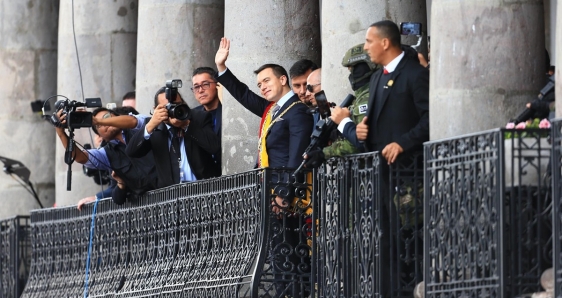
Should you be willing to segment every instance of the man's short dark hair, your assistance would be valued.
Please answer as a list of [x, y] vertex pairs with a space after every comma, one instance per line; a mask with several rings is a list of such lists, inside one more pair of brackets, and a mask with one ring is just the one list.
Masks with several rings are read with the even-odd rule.
[[136, 99], [136, 92], [134, 91], [129, 91], [131, 92], [127, 92], [123, 97], [123, 100], [130, 99]]
[[[165, 86], [160, 88], [159, 88], [154, 97], [154, 107], [158, 106], [158, 96], [163, 93], [165, 93], [166, 88]], [[186, 103], [183, 97], [179, 91], [178, 90], [178, 95], [179, 95], [182, 102], [182, 103]]]
[[397, 25], [393, 22], [389, 20], [384, 20], [372, 24], [370, 27], [375, 27], [378, 29], [378, 33], [380, 38], [388, 38], [392, 46], [400, 48], [401, 42], [401, 37], [399, 29]]
[[215, 81], [215, 78], [217, 74], [217, 71], [210, 67], [197, 67], [193, 72], [192, 77], [196, 75], [202, 74], [205, 73], [209, 74], [212, 80]]
[[291, 78], [304, 75], [305, 74], [310, 70], [311, 71], [318, 69], [318, 66], [312, 61], [308, 59], [301, 59], [294, 63], [291, 67], [289, 71], [290, 76]]
[[256, 70], [254, 72], [256, 75], [266, 69], [271, 68], [274, 74], [277, 78], [281, 78], [279, 77], [284, 76], [287, 78], [287, 83], [289, 86], [290, 87], [289, 81], [289, 77], [286, 70], [281, 66], [276, 64], [265, 64], [261, 66]]
[[[118, 115], [115, 111], [107, 109], [108, 108], [102, 107], [100, 107], [96, 109], [92, 112], [92, 117], [94, 117], [98, 114], [102, 112], [108, 112], [112, 115], [114, 116], [118, 116]], [[100, 135], [99, 134], [95, 125], [92, 125], [92, 129], [96, 135]]]

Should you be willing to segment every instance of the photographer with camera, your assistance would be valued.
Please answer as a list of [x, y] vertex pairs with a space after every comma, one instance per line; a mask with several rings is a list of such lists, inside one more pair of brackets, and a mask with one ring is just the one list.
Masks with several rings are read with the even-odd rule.
[[[111, 172], [122, 180], [122, 184], [115, 188], [112, 197], [115, 203], [124, 204], [128, 192], [132, 195], [139, 195], [156, 187], [156, 174], [153, 159], [136, 159], [130, 158], [125, 154], [126, 143], [136, 131], [140, 129], [146, 116], [141, 115], [127, 116], [120, 116], [113, 111], [103, 108], [98, 108], [91, 113], [92, 128], [107, 144], [99, 149], [78, 150], [74, 144], [69, 142], [69, 137], [65, 131], [68, 113], [64, 109], [60, 109], [55, 113], [59, 123], [55, 125], [57, 134], [66, 149], [69, 144], [73, 146], [70, 155], [71, 159], [85, 165], [89, 168]], [[79, 209], [83, 204], [93, 200], [87, 198], [80, 201]], [[77, 110], [72, 113], [85, 113]]]
[[155, 106], [153, 115], [133, 137], [127, 147], [127, 154], [132, 157], [140, 158], [144, 157], [151, 151], [156, 164], [156, 170], [158, 174], [158, 188], [165, 187], [175, 184], [203, 179], [211, 178], [216, 176], [215, 165], [213, 154], [220, 154], [220, 138], [213, 132], [211, 117], [209, 113], [199, 110], [191, 110], [187, 105], [177, 90], [182, 85], [180, 80], [171, 80], [166, 82], [166, 86], [159, 89], [156, 93], [154, 99]]
[[[126, 192], [122, 198], [116, 197], [113, 193], [114, 189], [118, 186], [115, 173], [102, 170], [92, 169], [83, 165], [83, 171], [86, 176], [93, 178], [95, 183], [99, 185], [105, 185], [109, 184], [106, 188], [99, 192], [94, 196], [87, 197], [80, 200], [77, 207], [80, 210], [83, 205], [90, 202], [93, 202], [98, 199], [113, 197], [116, 201], [121, 202], [126, 200]], [[137, 110], [130, 106], [125, 106], [121, 107], [117, 107], [112, 109], [117, 115], [138, 115], [139, 113]], [[99, 149], [107, 145], [107, 142], [103, 140], [99, 134], [94, 134], [94, 140], [95, 148]], [[91, 144], [84, 144], [84, 149], [92, 149]], [[125, 94], [130, 96], [131, 92]], [[132, 92], [132, 93], [134, 97], [134, 92]]]

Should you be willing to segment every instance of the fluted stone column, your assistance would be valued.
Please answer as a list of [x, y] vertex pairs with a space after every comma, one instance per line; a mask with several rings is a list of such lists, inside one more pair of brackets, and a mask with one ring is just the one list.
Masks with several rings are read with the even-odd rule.
[[[260, 94], [256, 84], [256, 75], [252, 72], [264, 63], [275, 63], [281, 65], [289, 71], [293, 63], [302, 58], [308, 58], [318, 63], [320, 56], [319, 11], [319, 2], [303, 0], [285, 1], [278, 1], [268, 0], [257, 2], [250, 0], [225, 1], [225, 36], [231, 40], [230, 54], [226, 64], [240, 80], [248, 85], [252, 91]], [[258, 142], [258, 131], [260, 118], [246, 110], [225, 91], [223, 102], [223, 117], [222, 140], [223, 158], [223, 173], [228, 174], [245, 171], [252, 169], [256, 162]]]
[[167, 0], [144, 0], [139, 3], [139, 19], [137, 79], [137, 106], [141, 113], [147, 113], [154, 105], [154, 95], [158, 88], [163, 86], [168, 79], [181, 79], [184, 87], [179, 90], [191, 108], [199, 105], [190, 89], [192, 73], [195, 68], [205, 66], [216, 68], [214, 62], [214, 56], [224, 31], [224, 0], [191, 0], [187, 1]]
[[545, 43], [542, 1], [526, 0], [516, 2], [495, 0], [477, 1], [458, 1], [432, 0], [432, 26], [430, 84], [430, 139], [437, 139], [504, 126], [510, 118], [515, 118], [524, 108], [525, 103], [533, 100], [545, 81]]
[[[379, 21], [389, 19], [398, 24], [402, 22], [421, 22], [423, 31], [426, 31], [427, 18], [425, 1], [414, 0], [400, 1], [396, 0], [354, 1], [336, 0], [338, 1], [322, 1], [322, 68], [322, 86], [329, 100], [335, 102], [340, 103], [348, 93], [353, 93], [348, 80], [349, 70], [341, 64], [343, 56], [348, 49], [357, 44], [364, 43], [366, 31], [371, 24]], [[402, 36], [402, 43], [410, 45], [416, 45], [417, 38], [412, 36]], [[426, 39], [424, 38], [419, 50], [426, 53]]]
[[[52, 205], [55, 199], [54, 176], [54, 166], [55, 148], [53, 144], [54, 130], [40, 118], [40, 114], [31, 113], [30, 103], [36, 99], [43, 98], [56, 92], [56, 76], [58, 0], [14, 1], [2, 1], [0, 12], [2, 23], [0, 30], [0, 97], [1, 106], [0, 113], [0, 156], [22, 162], [31, 172], [30, 180], [33, 184], [43, 205], [48, 206]], [[8, 175], [0, 172], [0, 219], [20, 215], [29, 214], [29, 210], [40, 208], [33, 196]]]
[[[100, 97], [104, 105], [110, 102], [120, 103], [122, 96], [128, 91], [135, 90], [135, 80], [138, 0], [94, 1], [74, 1], [74, 23], [81, 73], [81, 77], [79, 71], [72, 28], [72, 0], [60, 0], [60, 8], [58, 70], [57, 92], [73, 100], [82, 101], [82, 83], [84, 97]], [[56, 198], [58, 206], [64, 205], [75, 204], [83, 197], [92, 196], [101, 189], [99, 185], [95, 184], [92, 178], [85, 176], [82, 171], [82, 165], [75, 162], [72, 167], [72, 191], [67, 191], [67, 185], [66, 178], [68, 166], [64, 163], [64, 150], [57, 136], [56, 170]], [[77, 129], [75, 140], [81, 144], [93, 142], [88, 128]]]

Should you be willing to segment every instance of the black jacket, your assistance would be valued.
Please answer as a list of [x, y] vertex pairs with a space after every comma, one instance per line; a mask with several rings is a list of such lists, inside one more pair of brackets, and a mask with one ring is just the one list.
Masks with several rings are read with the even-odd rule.
[[[198, 180], [210, 178], [215, 176], [213, 170], [214, 163], [212, 155], [219, 153], [220, 145], [220, 140], [213, 131], [211, 125], [211, 118], [208, 113], [196, 110], [191, 110], [191, 117], [189, 126], [184, 136], [184, 141], [187, 159], [193, 173]], [[153, 132], [148, 140], [144, 139], [145, 126], [149, 122], [150, 118], [146, 119], [142, 129], [137, 132], [128, 143], [126, 152], [131, 157], [135, 157], [139, 158], [145, 156], [151, 151], [155, 161], [158, 175], [158, 188], [164, 187], [179, 183], [181, 181], [174, 181], [172, 172], [171, 159], [168, 142], [169, 138], [169, 133], [165, 124], [161, 123]]]
[[[104, 148], [112, 169], [125, 183], [128, 192], [135, 196], [140, 195], [145, 192], [157, 188], [157, 174], [153, 157], [151, 156], [140, 158], [135, 158], [129, 157], [126, 153], [126, 145], [120, 142], [109, 142]], [[115, 203], [122, 204], [125, 202], [125, 196], [112, 194], [112, 197]], [[134, 134], [129, 130], [122, 130], [126, 140], [130, 141]]]

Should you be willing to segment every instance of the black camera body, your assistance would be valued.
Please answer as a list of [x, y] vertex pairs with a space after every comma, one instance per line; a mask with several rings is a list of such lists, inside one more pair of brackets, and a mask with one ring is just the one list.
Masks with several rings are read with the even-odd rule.
[[165, 92], [166, 98], [169, 102], [166, 106], [168, 113], [168, 117], [173, 118], [184, 121], [190, 119], [191, 114], [190, 109], [185, 103], [175, 104], [173, 103], [177, 97], [178, 93], [177, 89], [182, 87], [182, 81], [178, 79], [166, 80], [166, 87]]
[[100, 98], [86, 98], [84, 102], [79, 102], [75, 100], [60, 100], [55, 103], [55, 112], [51, 118], [51, 122], [56, 126], [60, 126], [60, 121], [56, 115], [57, 111], [63, 110], [63, 114], [67, 114], [66, 120], [67, 124], [67, 128], [72, 129], [78, 129], [84, 127], [92, 127], [92, 113], [84, 111], [76, 111], [76, 109], [80, 107], [93, 108], [100, 107], [102, 106]]

